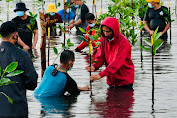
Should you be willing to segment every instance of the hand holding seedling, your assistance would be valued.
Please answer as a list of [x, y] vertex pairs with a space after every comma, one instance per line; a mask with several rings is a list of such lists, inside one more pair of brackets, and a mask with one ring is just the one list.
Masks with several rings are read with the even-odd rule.
[[154, 35], [154, 31], [152, 30], [150, 30], [149, 34], [150, 32], [150, 36]]
[[90, 78], [90, 81], [93, 82], [93, 81], [101, 79], [100, 75], [98, 74], [94, 74], [96, 75], [92, 75]]
[[85, 68], [89, 73], [91, 69], [91, 73], [92, 72], [96, 71], [95, 70], [95, 66], [94, 68], [92, 65], [90, 69], [90, 66], [86, 66]]

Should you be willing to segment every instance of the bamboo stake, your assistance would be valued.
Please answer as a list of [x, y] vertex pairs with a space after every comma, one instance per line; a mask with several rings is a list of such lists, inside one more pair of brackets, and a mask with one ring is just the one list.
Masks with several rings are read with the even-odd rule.
[[44, 14], [41, 12], [39, 12], [40, 21], [41, 27], [41, 41], [42, 45], [40, 49], [41, 55], [41, 79], [43, 76], [44, 72], [46, 68], [46, 24], [44, 18]]
[[7, 3], [7, 22], [9, 19], [9, 2], [5, 2]]
[[[171, 26], [171, 20], [170, 22], [170, 45], [171, 43], [171, 37], [172, 39], [171, 35], [172, 37]], [[170, 19], [171, 19], [171, 15], [170, 6], [170, 2], [168, 3], [169, 7], [169, 11]]]
[[[152, 88], [154, 88], [154, 53], [153, 49], [154, 51], [153, 42], [153, 36], [151, 36], [151, 40], [152, 48], [151, 46], [152, 56]], [[154, 96], [152, 96], [153, 98], [154, 100]]]
[[[140, 46], [142, 46], [142, 30], [140, 30]], [[143, 59], [142, 48], [140, 48], [141, 58], [141, 63]], [[142, 21], [140, 21], [140, 27], [142, 25]]]
[[[91, 76], [91, 64], [92, 60], [91, 55], [92, 55], [91, 51], [92, 47], [91, 43], [91, 39], [90, 38], [89, 45], [89, 53], [90, 51], [89, 56], [90, 60], [89, 58], [90, 62], [89, 60], [90, 66], [90, 78]], [[92, 82], [90, 80], [90, 85], [91, 95], [92, 93]]]
[[[64, 11], [64, 47], [65, 45], [66, 36], [65, 32], [66, 34], [65, 30], [65, 26], [66, 18], [65, 17], [66, 15]], [[65, 4], [65, 0], [64, 0], [64, 4]]]
[[[49, 65], [49, 61], [50, 49], [50, 25], [48, 28], [48, 67]], [[50, 20], [49, 21], [50, 23]]]
[[100, 11], [100, 15], [102, 15], [102, 0], [101, 1], [101, 6]]

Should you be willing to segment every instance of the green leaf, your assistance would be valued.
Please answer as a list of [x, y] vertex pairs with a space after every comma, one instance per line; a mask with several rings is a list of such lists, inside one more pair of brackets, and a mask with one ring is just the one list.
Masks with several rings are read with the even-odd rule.
[[157, 32], [155, 36], [154, 34], [154, 39], [153, 40], [155, 41], [160, 38], [161, 34], [160, 31], [158, 34]]
[[[91, 39], [93, 42], [95, 39], [93, 38], [93, 36], [90, 35], [88, 36], [90, 40]], [[97, 40], [97, 39], [96, 40]]]
[[38, 15], [36, 13], [34, 16], [34, 19], [36, 19]]
[[64, 43], [60, 43], [62, 44], [62, 48], [63, 50], [65, 46]]
[[143, 24], [139, 27], [139, 30], [142, 30], [146, 24], [145, 23]]
[[145, 39], [144, 39], [146, 44], [150, 46], [152, 46], [151, 42], [149, 41], [151, 40]]
[[1, 92], [0, 93], [1, 94], [3, 94], [8, 100], [12, 105], [13, 103], [13, 102], [12, 98], [8, 97], [5, 93]]
[[18, 66], [18, 62], [13, 62], [11, 63], [6, 67], [5, 72], [9, 73], [10, 72], [14, 71], [17, 67]]
[[33, 16], [32, 12], [29, 11], [30, 16], [33, 17]]
[[156, 42], [155, 40], [153, 45], [155, 50], [157, 50], [163, 43], [164, 42], [160, 39], [157, 39]]
[[86, 33], [86, 31], [80, 27], [79, 26], [79, 30], [83, 33]]
[[67, 40], [67, 46], [70, 42], [70, 39]]
[[99, 45], [102, 43], [100, 42], [97, 42], [95, 43], [97, 47]]
[[97, 61], [92, 61], [92, 63], [100, 63]]
[[24, 72], [25, 71], [19, 70], [15, 70], [17, 71], [14, 71], [6, 75], [6, 77], [10, 77], [18, 75]]
[[88, 43], [88, 39], [87, 41], [83, 36], [80, 35], [78, 36], [81, 41], [84, 41]]
[[150, 52], [151, 50], [148, 48], [144, 46], [140, 46], [141, 48], [145, 50]]
[[155, 37], [157, 33], [159, 27], [157, 27], [155, 31], [153, 36], [153, 40], [155, 40]]
[[58, 54], [58, 51], [56, 47], [53, 47], [53, 50], [55, 54]]
[[16, 83], [16, 82], [9, 80], [11, 79], [6, 78], [2, 78], [0, 81], [0, 86], [5, 85]]

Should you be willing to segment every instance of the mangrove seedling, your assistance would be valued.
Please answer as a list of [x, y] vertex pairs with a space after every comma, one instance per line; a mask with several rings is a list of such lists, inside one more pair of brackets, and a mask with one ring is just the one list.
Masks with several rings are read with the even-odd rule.
[[[5, 69], [6, 70], [2, 70], [0, 66], [0, 78], [1, 76], [0, 83], [0, 87], [7, 85], [17, 83], [14, 81], [12, 81], [8, 78], [11, 77], [16, 76], [24, 72], [25, 71], [20, 70], [16, 70], [17, 66], [18, 66], [18, 62], [13, 62], [9, 64]], [[6, 98], [7, 96], [7, 98], [11, 104], [13, 104], [13, 100], [9, 97], [8, 96], [6, 93], [2, 92], [0, 92], [0, 94], [3, 94]]]

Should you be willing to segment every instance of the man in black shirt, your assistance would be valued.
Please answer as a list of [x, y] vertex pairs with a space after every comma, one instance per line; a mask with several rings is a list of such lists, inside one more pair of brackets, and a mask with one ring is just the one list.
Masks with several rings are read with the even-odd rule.
[[[16, 5], [16, 9], [13, 11], [17, 13], [17, 17], [16, 17], [13, 19], [12, 20], [16, 25], [18, 29], [18, 33], [20, 38], [21, 38], [22, 41], [18, 42], [21, 46], [19, 47], [23, 48], [30, 53], [31, 57], [32, 55], [32, 49], [35, 49], [38, 39], [38, 28], [36, 20], [32, 21], [30, 16], [26, 15], [26, 11], [28, 10], [25, 5], [24, 3], [17, 3]], [[34, 35], [34, 40], [32, 45], [32, 43], [33, 33]], [[33, 21], [34, 23], [34, 24], [32, 23]], [[27, 46], [22, 46], [25, 45]]]
[[87, 25], [88, 25], [85, 21], [85, 15], [90, 12], [89, 11], [88, 7], [84, 4], [85, 3], [81, 0], [72, 0], [72, 2], [75, 6], [77, 9], [76, 8], [75, 18], [72, 20], [71, 20], [69, 24], [71, 25], [67, 26], [66, 25], [66, 29], [73, 29], [71, 28], [76, 27], [77, 31], [76, 32], [77, 35], [82, 35], [83, 33], [79, 30], [79, 26], [80, 27], [85, 30], [86, 30]]
[[33, 90], [36, 88], [37, 84], [37, 80], [38, 76], [35, 70], [31, 59], [28, 53], [25, 51], [16, 47], [14, 44], [16, 43], [18, 39], [18, 35], [17, 28], [13, 22], [9, 21], [2, 24], [0, 29], [0, 33], [2, 37], [2, 41], [0, 45], [0, 68], [1, 66], [0, 74], [2, 75], [3, 70], [12, 62], [18, 62], [18, 65], [17, 70], [21, 70], [25, 71], [21, 74], [16, 76], [10, 77], [11, 81], [15, 81], [17, 83], [13, 84], [10, 84], [5, 86], [1, 86], [0, 88], [0, 92], [2, 92], [6, 93], [9, 97], [13, 99], [13, 104], [11, 104], [3, 94], [0, 94], [0, 118], [27, 118], [28, 114], [28, 107], [26, 95], [26, 90]]
[[167, 36], [167, 30], [169, 29], [170, 25], [170, 14], [168, 14], [168, 8], [160, 5], [160, 3], [159, 5], [160, 0], [146, 0], [148, 3], [149, 8], [147, 10], [144, 17], [144, 21], [146, 24], [144, 28], [148, 31], [151, 36], [153, 35], [155, 30], [156, 30], [157, 26], [158, 28], [159, 26], [158, 31], [159, 32], [161, 33], [161, 37], [160, 38], [165, 42], [166, 42], [168, 37]]

